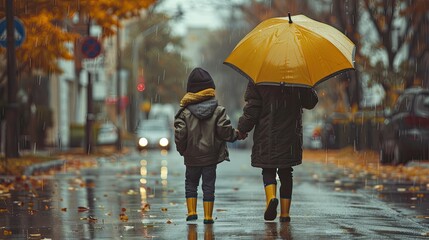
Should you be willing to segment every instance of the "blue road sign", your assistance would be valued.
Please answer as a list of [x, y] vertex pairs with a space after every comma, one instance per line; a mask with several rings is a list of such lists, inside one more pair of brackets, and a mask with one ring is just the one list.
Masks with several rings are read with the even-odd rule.
[[[25, 29], [24, 25], [21, 20], [15, 17], [14, 19], [14, 23], [15, 47], [17, 47], [21, 46], [25, 39]], [[0, 20], [0, 46], [5, 47], [7, 47], [7, 28], [6, 19], [4, 18]]]
[[97, 38], [93, 37], [86, 37], [83, 42], [82, 45], [81, 50], [83, 54], [86, 58], [96, 58], [101, 52], [101, 45]]

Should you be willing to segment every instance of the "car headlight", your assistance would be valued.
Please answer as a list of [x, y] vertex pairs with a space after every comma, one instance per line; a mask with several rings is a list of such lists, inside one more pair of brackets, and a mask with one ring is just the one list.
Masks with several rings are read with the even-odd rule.
[[169, 142], [170, 141], [166, 138], [162, 138], [159, 140], [159, 144], [161, 147], [165, 147], [168, 146]]
[[143, 137], [144, 138], [140, 138], [138, 142], [139, 146], [144, 147], [146, 147], [148, 144], [148, 140], [147, 139]]

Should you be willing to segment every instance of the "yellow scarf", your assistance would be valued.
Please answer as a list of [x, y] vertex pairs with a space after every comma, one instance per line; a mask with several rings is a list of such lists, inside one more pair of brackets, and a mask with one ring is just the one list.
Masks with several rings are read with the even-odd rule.
[[186, 93], [180, 102], [180, 106], [183, 107], [184, 107], [190, 104], [201, 102], [205, 100], [209, 99], [215, 96], [215, 91], [213, 88], [209, 88], [196, 93], [194, 93], [190, 92]]

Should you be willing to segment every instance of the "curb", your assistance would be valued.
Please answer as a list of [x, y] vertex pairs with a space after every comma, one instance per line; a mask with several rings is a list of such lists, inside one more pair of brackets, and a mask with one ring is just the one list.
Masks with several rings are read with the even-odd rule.
[[55, 160], [43, 163], [37, 164], [32, 165], [26, 168], [23, 174], [23, 175], [27, 176], [31, 176], [32, 175], [36, 172], [41, 171], [48, 171], [49, 169], [61, 167], [67, 161], [63, 159], [58, 159], [60, 160]]

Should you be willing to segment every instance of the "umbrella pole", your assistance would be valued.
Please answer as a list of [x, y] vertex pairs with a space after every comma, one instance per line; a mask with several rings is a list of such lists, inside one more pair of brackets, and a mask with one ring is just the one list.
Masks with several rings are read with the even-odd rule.
[[290, 12], [288, 12], [289, 23], [293, 23], [292, 19], [291, 18]]

